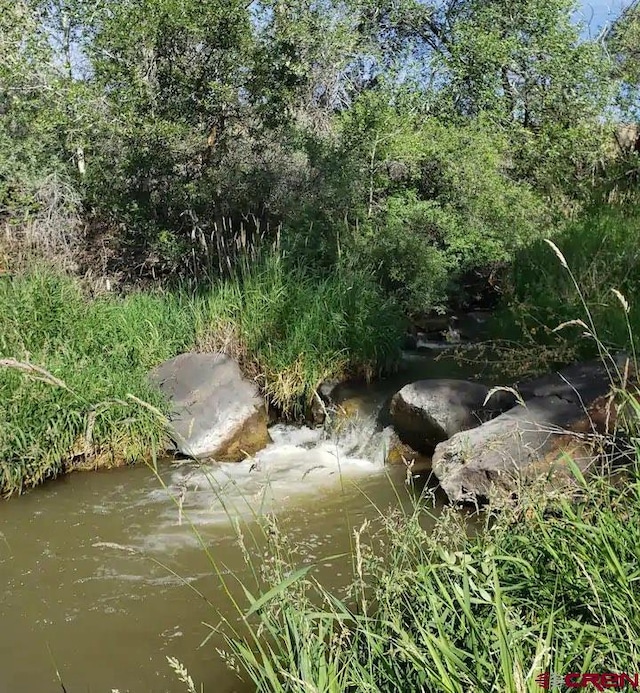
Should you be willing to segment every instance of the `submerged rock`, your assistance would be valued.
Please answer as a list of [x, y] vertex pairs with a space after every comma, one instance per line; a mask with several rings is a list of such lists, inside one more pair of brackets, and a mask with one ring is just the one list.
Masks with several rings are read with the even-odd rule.
[[307, 424], [312, 427], [321, 426], [324, 424], [327, 418], [327, 409], [323, 400], [318, 396], [314, 395], [310, 402], [307, 405], [305, 409], [305, 420]]
[[152, 371], [149, 378], [171, 402], [170, 433], [178, 451], [185, 455], [196, 458], [211, 458], [221, 461], [239, 461], [263, 448], [271, 441], [267, 428], [267, 418], [264, 403], [255, 385], [244, 378], [237, 363], [226, 355], [218, 353], [185, 353], [165, 362]]
[[431, 453], [436, 445], [459, 432], [476, 427], [499, 412], [512, 406], [514, 401], [512, 396], [506, 405], [502, 392], [485, 407], [483, 403], [489, 391], [485, 385], [462, 380], [448, 379], [433, 379], [414, 382], [401, 389], [392, 399], [390, 410], [392, 422], [401, 439], [420, 452]]
[[396, 466], [404, 466], [408, 468], [412, 474], [417, 474], [431, 471], [431, 461], [430, 457], [418, 452], [398, 438], [397, 434], [394, 433], [391, 437], [385, 459], [385, 464]]
[[[608, 372], [599, 362], [589, 362], [568, 367], [558, 373], [525, 383], [518, 388], [526, 406], [519, 405], [474, 429], [457, 433], [449, 440], [438, 445], [433, 458], [433, 471], [451, 502], [481, 503], [493, 496], [509, 494], [517, 491], [521, 484], [544, 478], [548, 483], [565, 482], [571, 477], [567, 457], [558, 453], [564, 450], [571, 453], [573, 460], [583, 472], [593, 464], [593, 457], [590, 446], [585, 443], [584, 435], [595, 431], [595, 419], [589, 415], [589, 405], [606, 395], [611, 387]], [[576, 440], [575, 431], [583, 435], [582, 440]]]

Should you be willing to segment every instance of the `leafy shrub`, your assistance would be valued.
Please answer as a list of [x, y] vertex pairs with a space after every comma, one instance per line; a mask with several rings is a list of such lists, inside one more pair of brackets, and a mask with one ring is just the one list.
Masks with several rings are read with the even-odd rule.
[[[640, 328], [640, 225], [637, 206], [595, 206], [579, 219], [565, 223], [552, 238], [563, 254], [598, 329], [599, 338], [610, 348], [630, 348], [630, 334], [627, 324], [628, 317], [634, 335]], [[546, 243], [539, 241], [522, 249], [516, 256], [507, 274], [505, 288], [505, 309], [496, 325], [496, 332], [522, 340], [553, 343], [561, 339], [573, 339], [580, 334], [580, 328], [576, 327], [557, 333], [550, 332], [560, 324], [584, 314], [581, 298], [577, 295], [573, 281]], [[579, 340], [574, 342], [584, 356], [596, 353], [594, 341]], [[611, 289], [621, 291], [631, 306], [629, 314], [620, 309], [620, 302]]]
[[[485, 267], [510, 260], [517, 249], [537, 238], [550, 218], [549, 208], [531, 186], [511, 179], [506, 164], [509, 160], [509, 139], [477, 122], [472, 125], [445, 125], [434, 118], [412, 115], [397, 110], [381, 99], [374, 100], [369, 96], [344, 116], [341, 144], [333, 155], [341, 160], [347, 172], [325, 183], [342, 191], [329, 208], [335, 211], [335, 225], [351, 219], [346, 246], [357, 258], [364, 257], [373, 267], [382, 286], [396, 296], [409, 311], [427, 310], [441, 304], [464, 272], [476, 267]], [[350, 186], [346, 185], [344, 176], [350, 176]], [[323, 165], [324, 170], [334, 170], [331, 165]]]

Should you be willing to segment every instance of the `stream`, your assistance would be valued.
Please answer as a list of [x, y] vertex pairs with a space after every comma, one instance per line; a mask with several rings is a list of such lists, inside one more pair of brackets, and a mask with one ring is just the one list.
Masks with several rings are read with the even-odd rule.
[[[311, 562], [325, 587], [337, 590], [349, 581], [351, 566], [349, 559], [325, 558], [349, 551], [351, 528], [399, 504], [410, 506], [415, 489], [407, 487], [405, 469], [383, 465], [390, 430], [377, 425], [378, 414], [385, 401], [404, 384], [423, 377], [464, 377], [464, 372], [450, 358], [408, 354], [403, 369], [396, 377], [367, 386], [355, 385], [341, 397], [357, 402], [357, 414], [329, 435], [323, 430], [279, 424], [271, 428], [273, 443], [247, 462], [223, 465], [159, 462], [156, 470], [143, 466], [100, 472], [71, 474], [0, 505], [0, 574], [4, 587], [0, 603], [0, 693], [38, 693], [65, 692], [176, 693], [187, 690], [167, 664], [167, 655], [183, 662], [198, 687], [203, 684], [205, 693], [239, 693], [251, 690], [223, 663], [216, 649], [225, 646], [219, 633], [200, 646], [221, 614], [235, 622], [239, 618], [206, 556], [207, 551], [240, 598], [241, 593], [236, 581], [252, 584], [236, 535], [236, 522], [246, 537], [257, 529], [256, 516], [274, 512], [281, 527], [301, 549], [300, 562]], [[251, 549], [254, 562], [265, 560], [260, 545]], [[195, 588], [216, 608], [206, 604]]]

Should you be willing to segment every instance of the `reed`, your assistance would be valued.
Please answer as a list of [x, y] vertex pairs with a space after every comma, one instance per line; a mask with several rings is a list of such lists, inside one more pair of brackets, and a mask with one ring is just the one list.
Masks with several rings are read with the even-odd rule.
[[281, 256], [271, 254], [261, 263], [241, 266], [233, 279], [200, 297], [196, 328], [200, 349], [224, 349], [241, 360], [246, 371], [256, 377], [269, 401], [287, 418], [300, 417], [322, 380], [352, 376], [370, 377], [392, 367], [399, 354], [399, 339], [403, 331], [404, 321], [396, 304], [384, 296], [366, 272], [338, 268], [330, 276], [319, 276], [298, 265], [290, 265]]

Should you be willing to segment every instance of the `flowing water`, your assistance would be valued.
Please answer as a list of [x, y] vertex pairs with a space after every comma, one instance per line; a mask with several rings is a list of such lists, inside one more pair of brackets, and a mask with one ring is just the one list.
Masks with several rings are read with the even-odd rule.
[[[359, 414], [330, 435], [321, 430], [278, 425], [271, 429], [273, 443], [251, 460], [234, 465], [159, 464], [157, 472], [142, 466], [105, 472], [73, 474], [0, 505], [0, 573], [3, 589], [0, 605], [0, 693], [61, 692], [63, 683], [67, 693], [103, 692], [160, 693], [186, 690], [168, 666], [166, 656], [177, 657], [208, 693], [249, 691], [223, 663], [216, 649], [224, 644], [217, 633], [199, 648], [219, 619], [216, 609], [230, 619], [238, 618], [206, 554], [239, 596], [238, 582], [252, 583], [236, 537], [236, 522], [248, 538], [256, 529], [255, 516], [275, 512], [283, 529], [301, 548], [300, 563], [314, 563], [325, 587], [338, 588], [348, 581], [351, 562], [346, 558], [326, 558], [349, 550], [350, 527], [359, 526], [365, 518], [375, 518], [378, 510], [411, 503], [404, 470], [382, 465], [390, 431], [379, 424], [377, 414], [388, 395], [417, 377], [452, 375], [452, 366], [416, 359], [397, 379], [352, 392], [358, 395]], [[251, 549], [255, 563], [267, 559], [259, 545]]]

